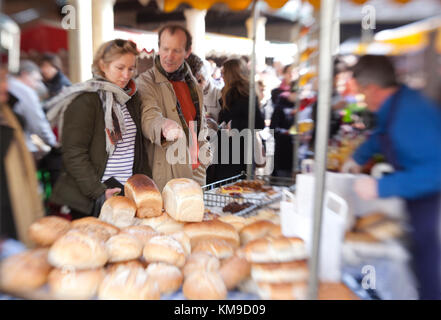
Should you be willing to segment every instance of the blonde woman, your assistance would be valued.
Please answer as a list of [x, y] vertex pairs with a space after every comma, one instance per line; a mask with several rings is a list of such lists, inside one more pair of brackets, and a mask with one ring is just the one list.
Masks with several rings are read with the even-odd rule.
[[62, 150], [64, 169], [55, 186], [51, 201], [60, 205], [68, 205], [73, 219], [89, 215], [97, 215], [104, 201], [115, 193], [123, 191], [123, 186], [130, 176], [137, 173], [150, 175], [147, 165], [147, 155], [144, 149], [140, 117], [141, 104], [135, 83], [132, 78], [135, 74], [138, 51], [135, 42], [117, 39], [102, 44], [96, 53], [92, 67], [93, 79], [67, 88], [59, 95], [50, 101], [51, 107], [48, 117], [54, 125], [58, 125]]

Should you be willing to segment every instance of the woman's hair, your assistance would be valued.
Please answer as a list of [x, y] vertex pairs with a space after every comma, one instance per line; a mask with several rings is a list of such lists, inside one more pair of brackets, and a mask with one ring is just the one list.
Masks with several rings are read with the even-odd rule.
[[242, 59], [228, 59], [223, 65], [223, 77], [225, 85], [222, 91], [222, 108], [228, 108], [226, 101], [226, 98], [231, 89], [235, 88], [239, 93], [241, 95], [245, 96], [249, 96], [249, 80], [248, 71], [247, 67], [245, 63]]
[[40, 67], [43, 63], [47, 62], [59, 71], [62, 71], [62, 63], [60, 57], [52, 53], [47, 53], [44, 53], [40, 60]]
[[132, 54], [136, 57], [139, 53], [136, 44], [132, 41], [128, 40], [116, 39], [104, 43], [99, 47], [94, 57], [92, 68], [92, 72], [95, 77], [97, 75], [103, 77], [105, 76], [100, 66], [100, 62], [101, 60], [104, 64], [108, 64], [117, 59], [121, 56], [128, 53]]

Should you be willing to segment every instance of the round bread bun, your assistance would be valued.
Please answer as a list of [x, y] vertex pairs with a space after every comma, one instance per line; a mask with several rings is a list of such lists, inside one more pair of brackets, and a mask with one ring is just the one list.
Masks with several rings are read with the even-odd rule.
[[161, 294], [170, 294], [177, 291], [181, 287], [183, 280], [183, 275], [180, 269], [176, 266], [163, 263], [152, 263], [148, 265], [146, 270], [149, 277], [158, 283], [159, 290]]
[[205, 252], [210, 254], [220, 259], [225, 259], [231, 257], [234, 253], [234, 249], [231, 244], [224, 240], [213, 238], [215, 239], [208, 239], [198, 242], [196, 246], [193, 250], [194, 253], [201, 252]]
[[107, 199], [104, 203], [101, 209], [99, 217], [100, 220], [106, 222], [115, 226], [119, 228], [123, 228], [129, 226], [133, 224], [137, 209], [136, 205], [134, 201], [126, 197], [122, 196], [114, 196]]
[[185, 263], [185, 252], [181, 244], [177, 240], [170, 236], [164, 236], [156, 236], [151, 239], [144, 248], [143, 252], [143, 256], [146, 261], [150, 263], [157, 262], [162, 262], [171, 264], [179, 267], [183, 267]]
[[128, 234], [121, 233], [111, 237], [106, 243], [106, 247], [109, 258], [109, 262], [130, 261], [128, 260], [138, 259], [142, 255], [143, 245], [139, 242], [135, 236]]
[[98, 290], [98, 298], [102, 300], [156, 300], [160, 299], [160, 293], [158, 285], [156, 281], [148, 276], [147, 271], [143, 268], [133, 268], [124, 266], [120, 266], [107, 273]]
[[66, 219], [56, 216], [45, 216], [47, 217], [40, 218], [29, 227], [29, 236], [32, 241], [38, 246], [46, 247], [52, 245], [56, 240], [67, 232], [71, 227], [71, 222]]
[[235, 255], [223, 261], [219, 272], [228, 290], [231, 290], [237, 287], [239, 283], [240, 283], [250, 276], [250, 270], [251, 268], [249, 262], [244, 258], [239, 257]]
[[308, 282], [283, 283], [270, 283], [260, 282], [257, 283], [259, 296], [264, 300], [304, 300], [307, 298]]
[[148, 266], [140, 260], [128, 260], [130, 261], [125, 261], [110, 263], [106, 265], [106, 273], [109, 273], [114, 271], [119, 267], [121, 266], [133, 269], [142, 268], [144, 269]]
[[67, 233], [56, 241], [51, 247], [49, 251], [48, 258], [49, 263], [55, 267], [60, 268], [89, 269], [99, 268], [105, 265], [108, 260], [108, 256], [105, 244], [101, 241], [90, 234], [77, 230], [72, 229]]
[[297, 260], [302, 260], [307, 258], [307, 251], [303, 240], [296, 237], [279, 237], [275, 238], [271, 237], [266, 237], [251, 241], [245, 246], [244, 251], [246, 257], [249, 262], [257, 263], [286, 262]]
[[211, 272], [215, 272], [219, 270], [220, 266], [220, 260], [215, 257], [205, 252], [200, 252], [196, 253], [192, 253], [187, 260], [183, 269], [183, 273], [185, 278], [189, 276], [192, 272], [198, 272], [201, 270], [205, 270]]
[[279, 221], [279, 216], [273, 209], [267, 208], [263, 208], [258, 211], [256, 216], [257, 216], [258, 219], [261, 219], [268, 220], [274, 223], [278, 223], [276, 222]]
[[262, 238], [268, 235], [279, 235], [278, 233], [280, 229], [277, 225], [268, 220], [260, 220], [246, 226], [241, 229], [240, 234], [240, 239], [242, 246], [253, 240], [257, 239]]
[[309, 274], [309, 270], [308, 265], [306, 260], [298, 260], [300, 261], [295, 261], [280, 263], [272, 263], [252, 264], [251, 269], [251, 275], [253, 279], [257, 282], [280, 283], [296, 282], [303, 281], [307, 281]]
[[244, 217], [235, 215], [233, 214], [229, 214], [219, 217], [218, 220], [219, 220], [226, 223], [231, 224], [236, 230], [238, 232], [246, 225], [245, 220], [246, 220]]
[[179, 242], [184, 250], [185, 255], [186, 257], [190, 255], [192, 251], [190, 238], [182, 231], [178, 231], [180, 232], [177, 232], [169, 234], [172, 237]]
[[0, 287], [2, 290], [14, 292], [26, 292], [34, 290], [40, 287], [47, 282], [47, 279], [52, 267], [50, 265], [47, 261], [48, 249], [44, 248], [40, 248], [38, 249], [28, 250], [18, 254], [8, 257], [0, 262]]
[[169, 216], [166, 212], [163, 212], [160, 216], [151, 218], [140, 219], [139, 224], [141, 225], [145, 225], [149, 226], [159, 233], [169, 234], [170, 233], [178, 232], [183, 230], [184, 224], [175, 220]]
[[212, 272], [204, 270], [200, 270], [199, 272], [195, 272], [191, 273], [187, 278], [186, 276], [183, 286], [183, 293], [186, 298], [192, 300], [221, 300], [226, 299], [227, 295], [227, 290], [222, 278], [218, 272]]
[[376, 224], [388, 219], [388, 217], [384, 214], [379, 212], [375, 212], [364, 216], [357, 219], [353, 229], [356, 231], [364, 231], [365, 229], [370, 227]]
[[100, 220], [94, 217], [86, 217], [76, 220], [72, 221], [72, 229], [80, 230], [84, 232], [89, 233], [103, 241], [107, 241], [110, 237], [115, 235], [119, 233], [119, 228], [110, 224]]
[[216, 238], [217, 239], [224, 240], [232, 244], [235, 248], [239, 246], [240, 242], [238, 233], [235, 228], [231, 225], [227, 223], [221, 221], [217, 219], [206, 221], [185, 224], [184, 228], [184, 232], [189, 236], [191, 240], [191, 244], [192, 248], [196, 246], [197, 242], [203, 240]]
[[105, 275], [104, 269], [100, 268], [99, 269], [85, 270], [59, 269], [53, 269], [49, 275], [48, 280], [49, 288], [51, 293], [55, 298], [62, 299], [91, 299], [96, 296], [98, 288]]
[[403, 232], [403, 228], [400, 225], [400, 224], [394, 221], [390, 220], [386, 220], [386, 221], [376, 224], [367, 228], [366, 229], [366, 233], [381, 241], [385, 241], [396, 238], [402, 236]]
[[145, 225], [134, 225], [136, 226], [131, 226], [123, 228], [120, 233], [123, 234], [129, 234], [135, 236], [142, 245], [145, 246], [152, 237], [159, 235], [159, 233], [155, 231], [152, 227]]

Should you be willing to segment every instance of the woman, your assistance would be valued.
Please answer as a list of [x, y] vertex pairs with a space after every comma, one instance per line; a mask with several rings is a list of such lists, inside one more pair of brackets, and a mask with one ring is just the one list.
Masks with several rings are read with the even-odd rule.
[[55, 187], [51, 200], [60, 205], [68, 205], [73, 219], [89, 215], [98, 215], [103, 202], [114, 194], [123, 191], [123, 186], [129, 177], [137, 173], [150, 175], [147, 165], [147, 156], [144, 149], [140, 117], [141, 113], [141, 103], [133, 77], [136, 69], [135, 63], [138, 53], [135, 42], [118, 39], [102, 44], [96, 53], [92, 67], [93, 79], [81, 84], [72, 86], [49, 102], [53, 105], [47, 117], [53, 122], [57, 122], [60, 129], [64, 169]]
[[49, 97], [50, 98], [58, 94], [63, 88], [71, 85], [71, 83], [67, 77], [62, 73], [62, 66], [61, 59], [57, 55], [50, 53], [45, 53], [41, 59], [39, 64], [41, 73], [43, 77], [43, 82], [47, 89], [48, 89]]
[[[240, 133], [245, 129], [249, 128], [248, 120], [249, 102], [249, 88], [248, 71], [246, 65], [242, 59], [230, 59], [225, 62], [223, 66], [223, 76], [225, 85], [222, 91], [222, 108], [219, 114], [219, 123], [223, 123], [227, 124], [228, 128], [235, 129]], [[246, 165], [245, 152], [246, 146], [242, 138], [236, 135], [231, 138], [226, 139], [225, 129], [218, 132], [218, 164], [215, 165], [214, 176], [211, 180], [216, 181], [230, 177], [239, 174], [243, 171], [246, 171]], [[255, 113], [255, 118], [254, 129], [264, 129], [264, 120], [258, 105], [258, 100], [256, 96]], [[221, 145], [227, 143], [228, 140], [229, 146], [229, 156], [228, 163], [222, 164]], [[240, 150], [234, 149], [233, 139], [240, 139]], [[251, 137], [254, 138], [254, 132]]]

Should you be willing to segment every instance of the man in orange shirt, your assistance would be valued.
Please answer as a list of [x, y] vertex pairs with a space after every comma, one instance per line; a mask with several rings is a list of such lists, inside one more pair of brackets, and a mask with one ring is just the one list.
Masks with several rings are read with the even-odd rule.
[[159, 54], [155, 58], [154, 66], [139, 76], [137, 83], [142, 99], [142, 124], [143, 132], [148, 144], [148, 156], [152, 170], [152, 177], [160, 191], [169, 180], [175, 178], [190, 178], [196, 180], [199, 184], [204, 185], [206, 180], [206, 169], [211, 161], [211, 151], [206, 137], [208, 133], [203, 102], [203, 94], [197, 83], [185, 59], [190, 55], [192, 39], [190, 33], [184, 28], [178, 25], [167, 25], [158, 32], [159, 48]]

